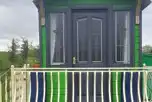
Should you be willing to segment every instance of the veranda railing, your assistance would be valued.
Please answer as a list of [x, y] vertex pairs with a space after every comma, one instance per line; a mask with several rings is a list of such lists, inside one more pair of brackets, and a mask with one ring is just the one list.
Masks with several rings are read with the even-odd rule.
[[[145, 67], [147, 68], [36, 68], [38, 69], [32, 68], [11, 68], [10, 73], [11, 71], [11, 81], [10, 80], [11, 85], [6, 82], [5, 86], [6, 88], [11, 87], [11, 91], [5, 95], [8, 97], [10, 93], [11, 95], [9, 96], [12, 96], [10, 100], [12, 102], [151, 102], [152, 98], [152, 94], [151, 73], [152, 71], [150, 67]], [[7, 102], [8, 98], [6, 101], [1, 101], [3, 102]], [[6, 75], [6, 76], [10, 76], [10, 75]]]

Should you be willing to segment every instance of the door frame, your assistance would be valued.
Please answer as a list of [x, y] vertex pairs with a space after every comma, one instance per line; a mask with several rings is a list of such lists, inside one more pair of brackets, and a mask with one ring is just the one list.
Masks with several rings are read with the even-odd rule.
[[[110, 39], [110, 35], [111, 35], [113, 29], [112, 24], [112, 8], [113, 8], [111, 4], [110, 6], [104, 5], [75, 5], [77, 6], [73, 6], [68, 9], [67, 18], [68, 16], [68, 24], [67, 24], [69, 29], [68, 30], [68, 37], [69, 39], [70, 37], [69, 42], [72, 42], [72, 35], [73, 31], [72, 26], [73, 22], [72, 19], [72, 15], [75, 10], [77, 11], [78, 10], [105, 10], [107, 13], [107, 24], [106, 31], [107, 33], [106, 40], [109, 42], [107, 46], [109, 46], [106, 48], [110, 50], [107, 51], [107, 55], [106, 55], [107, 57], [106, 62], [107, 62], [105, 67], [110, 67], [112, 63], [111, 64], [112, 60], [112, 53], [109, 51], [112, 51], [112, 46], [111, 48], [112, 40], [108, 40]], [[72, 56], [73, 56], [72, 51], [72, 43], [70, 43], [68, 47], [69, 52], [72, 52], [70, 53], [69, 54], [69, 58], [68, 56], [69, 60], [69, 67], [72, 67], [73, 66], [72, 61], [73, 61]], [[70, 57], [71, 55], [71, 59]]]

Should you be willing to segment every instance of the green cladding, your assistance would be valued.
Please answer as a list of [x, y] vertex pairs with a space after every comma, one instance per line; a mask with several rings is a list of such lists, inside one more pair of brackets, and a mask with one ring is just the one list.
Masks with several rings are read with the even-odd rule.
[[88, 5], [86, 4], [91, 5], [95, 4], [98, 5], [110, 5], [108, 4], [113, 5], [111, 4], [116, 5], [132, 5], [136, 3], [136, 0], [46, 0], [45, 3], [47, 10], [50, 8], [55, 7], [64, 7], [62, 6], [66, 7], [74, 5]]
[[135, 27], [135, 67], [139, 67], [139, 61], [140, 63], [139, 58], [139, 56], [140, 52], [139, 54], [140, 46], [140, 25], [136, 24]]
[[42, 67], [45, 68], [46, 66], [46, 30], [45, 26], [43, 26], [41, 27], [42, 31]]

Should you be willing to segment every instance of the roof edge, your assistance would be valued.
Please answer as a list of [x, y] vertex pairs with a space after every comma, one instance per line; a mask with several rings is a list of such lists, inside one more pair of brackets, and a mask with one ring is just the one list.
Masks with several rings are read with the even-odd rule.
[[33, 2], [37, 8], [39, 8], [39, 4], [40, 0], [33, 0]]
[[143, 10], [148, 6], [151, 4], [151, 0], [142, 0], [142, 10]]

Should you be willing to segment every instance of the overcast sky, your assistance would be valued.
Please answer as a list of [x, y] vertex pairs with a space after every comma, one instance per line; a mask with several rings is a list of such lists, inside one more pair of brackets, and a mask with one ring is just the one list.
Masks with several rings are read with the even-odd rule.
[[[27, 38], [35, 44], [38, 44], [39, 41], [37, 40], [39, 39], [38, 32], [38, 17], [37, 10], [33, 3], [32, 4], [32, 0], [0, 0], [0, 50], [7, 50], [8, 46], [8, 45], [11, 41], [12, 38], [18, 38], [23, 36]], [[143, 12], [143, 26], [142, 30], [143, 36], [143, 45], [148, 44], [152, 45], [152, 5], [151, 3]]]

